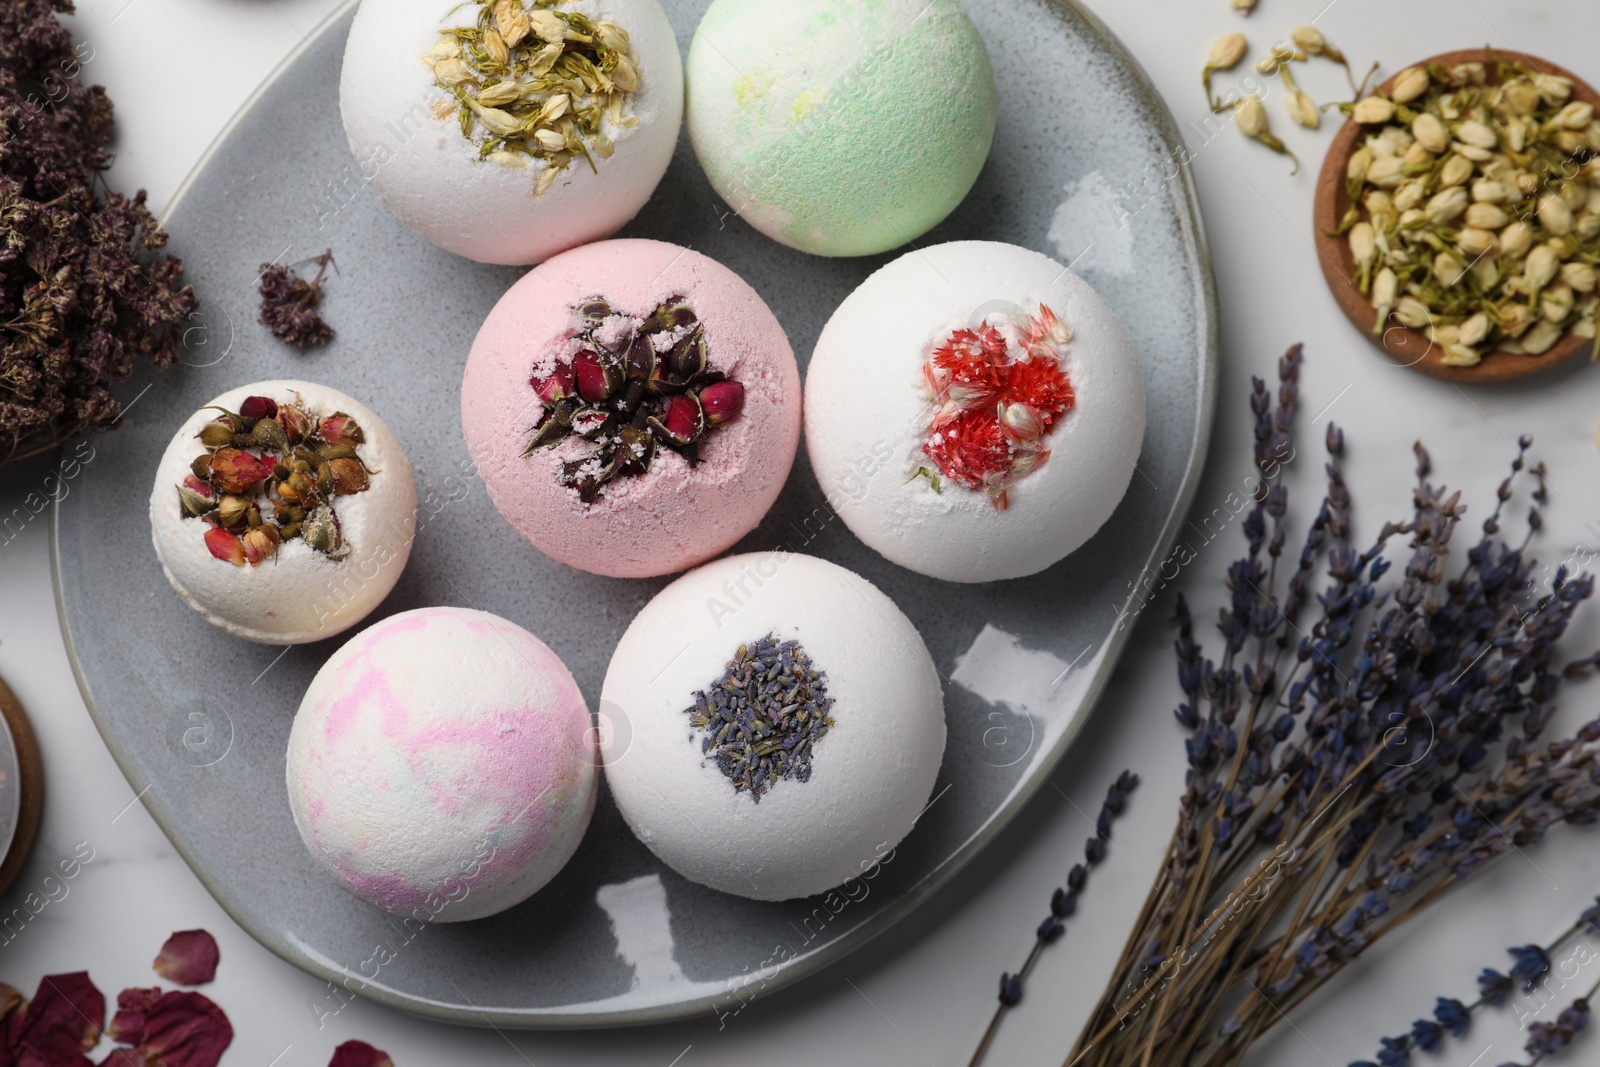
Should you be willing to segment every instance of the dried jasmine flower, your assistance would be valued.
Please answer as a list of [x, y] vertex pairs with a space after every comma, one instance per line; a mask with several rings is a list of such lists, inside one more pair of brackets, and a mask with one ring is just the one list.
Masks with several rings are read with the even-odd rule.
[[168, 238], [146, 207], [143, 190], [131, 197], [107, 190], [101, 173], [109, 166], [113, 107], [100, 86], [87, 86], [76, 77], [81, 64], [69, 31], [60, 24], [55, 13], [72, 11], [70, 0], [4, 0], [0, 9], [0, 303], [0, 465], [41, 452], [93, 429], [116, 427], [123, 411], [108, 386], [127, 379], [140, 360], [163, 368], [176, 360], [181, 327], [199, 310], [193, 291], [181, 282], [181, 261], [161, 254]]
[[[204, 543], [213, 557], [238, 567], [253, 566], [275, 558], [282, 543], [299, 539], [332, 561], [344, 560], [350, 553], [334, 504], [338, 498], [367, 491], [373, 475], [359, 453], [365, 434], [353, 418], [340, 411], [323, 417], [305, 407], [298, 394], [288, 403], [261, 396], [246, 397], [237, 413], [224, 410], [196, 434], [205, 449], [194, 461], [191, 472], [176, 489], [183, 516], [205, 521]], [[156, 971], [183, 985], [207, 981], [216, 964], [216, 943], [203, 930], [174, 934], [156, 960]]]
[[1496, 56], [1491, 66], [1472, 62], [1448, 69], [1430, 64], [1399, 73], [1389, 94], [1371, 94], [1342, 109], [1369, 130], [1347, 165], [1346, 189], [1353, 205], [1341, 224], [1355, 260], [1357, 286], [1373, 300], [1375, 334], [1394, 322], [1426, 333], [1448, 366], [1473, 366], [1492, 351], [1541, 355], [1569, 334], [1595, 340], [1600, 355], [1600, 300], [1594, 266], [1600, 262], [1600, 126], [1590, 105], [1572, 100], [1569, 81]]
[[1212, 88], [1211, 77], [1214, 72], [1232, 70], [1244, 57], [1248, 48], [1248, 41], [1243, 33], [1233, 32], [1219, 38], [1211, 45], [1202, 74], [1203, 85], [1213, 113], [1219, 113], [1225, 108], [1214, 96]]
[[[331, 265], [338, 271], [329, 248], [316, 257], [288, 266], [273, 263], [261, 264], [258, 289], [262, 301], [257, 322], [269, 327], [274, 337], [291, 347], [302, 349], [323, 345], [335, 338], [336, 332], [323, 320], [318, 309], [322, 299], [326, 270]], [[297, 269], [312, 264], [317, 266], [316, 274], [308, 280], [298, 275]]]
[[1288, 156], [1294, 164], [1291, 174], [1298, 173], [1299, 165], [1298, 158], [1270, 129], [1270, 124], [1264, 104], [1260, 96], [1252, 95], [1241, 98], [1234, 106], [1236, 110], [1236, 124], [1241, 133], [1254, 140], [1278, 154]]
[[592, 297], [572, 307], [575, 322], [566, 340], [570, 355], [553, 359], [529, 381], [544, 405], [523, 456], [576, 437], [593, 443], [591, 452], [562, 464], [561, 481], [587, 504], [600, 500], [603, 487], [619, 476], [642, 476], [651, 470], [661, 447], [678, 452], [692, 465], [697, 463], [700, 440], [743, 414], [745, 386], [712, 367], [704, 329], [692, 307], [680, 296], [672, 296], [642, 317], [616, 311], [603, 297]]
[[195, 985], [208, 983], [214, 979], [219, 960], [219, 949], [213, 936], [204, 930], [177, 931], [164, 943], [152, 966], [159, 975], [180, 985]]
[[692, 725], [703, 735], [699, 745], [738, 792], [748, 792], [755, 803], [780, 780], [809, 781], [814, 747], [835, 725], [829, 712], [835, 700], [827, 695], [826, 674], [816, 667], [798, 642], [769, 635], [739, 648], [720, 677], [706, 690], [695, 692], [693, 705], [685, 709]]
[[560, 9], [566, 0], [472, 0], [479, 6], [475, 26], [443, 30], [432, 50], [421, 58], [434, 74], [436, 87], [456, 101], [455, 111], [462, 136], [478, 146], [479, 157], [510, 168], [542, 164], [533, 184], [534, 195], [542, 196], [578, 156], [597, 172], [596, 158], [610, 158], [615, 148], [606, 124], [615, 131], [636, 126], [639, 120], [628, 105], [641, 84], [638, 54], [632, 50], [627, 30], [611, 22], [594, 20], [576, 11]]

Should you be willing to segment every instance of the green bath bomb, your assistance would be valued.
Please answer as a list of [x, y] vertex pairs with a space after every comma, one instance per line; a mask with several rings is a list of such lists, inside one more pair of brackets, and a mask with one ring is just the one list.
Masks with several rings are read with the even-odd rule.
[[913, 241], [943, 220], [972, 189], [993, 144], [997, 107], [995, 77], [983, 39], [955, 0], [715, 0], [696, 31], [687, 66], [687, 111], [690, 136], [699, 160], [719, 194], [752, 226], [783, 244], [824, 256], [856, 256], [880, 253]]

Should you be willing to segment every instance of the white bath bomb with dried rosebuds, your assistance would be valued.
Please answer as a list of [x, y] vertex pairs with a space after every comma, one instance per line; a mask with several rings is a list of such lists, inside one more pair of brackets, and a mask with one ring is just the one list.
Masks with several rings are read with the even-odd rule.
[[[399, 441], [376, 414], [359, 401], [335, 389], [304, 381], [272, 380], [235, 388], [210, 401], [178, 427], [158, 466], [148, 508], [154, 546], [167, 577], [178, 594], [207, 621], [245, 640], [274, 645], [304, 644], [334, 636], [361, 621], [387, 596], [405, 568], [414, 538], [417, 500], [413, 474]], [[300, 448], [339, 459], [328, 467], [334, 488], [321, 495], [295, 530], [293, 516], [276, 510], [290, 503], [277, 495], [274, 468], [284, 455], [261, 443], [274, 437], [256, 424], [269, 420], [294, 433]], [[242, 449], [231, 443], [209, 446], [200, 436], [227, 414], [241, 418], [251, 416], [238, 426], [254, 444]], [[245, 504], [259, 508], [260, 528], [237, 513]], [[200, 479], [195, 462], [209, 456], [210, 476]], [[318, 460], [313, 482], [326, 460]]]
[[368, 0], [358, 9], [348, 37], [340, 82], [340, 107], [346, 134], [361, 177], [404, 224], [435, 245], [481, 263], [536, 264], [562, 251], [608, 236], [633, 218], [647, 202], [671, 161], [684, 114], [682, 65], [674, 33], [658, 0], [464, 0]]
[[953, 242], [909, 253], [873, 273], [835, 312], [818, 340], [808, 371], [804, 407], [805, 436], [811, 463], [830, 505], [863, 542], [900, 566], [944, 580], [972, 583], [1017, 578], [1043, 571], [1082, 546], [1111, 518], [1134, 478], [1145, 430], [1145, 390], [1137, 356], [1116, 314], [1088, 283], [1051, 258], [1023, 247], [997, 242]]
[[614, 653], [601, 693], [602, 752], [607, 782], [625, 820], [650, 851], [685, 878], [724, 892], [760, 900], [783, 900], [818, 894], [876, 871], [929, 806], [947, 740], [940, 676], [916, 627], [889, 597], [861, 576], [828, 561], [784, 551], [729, 556], [693, 570], [660, 592], [633, 620]]

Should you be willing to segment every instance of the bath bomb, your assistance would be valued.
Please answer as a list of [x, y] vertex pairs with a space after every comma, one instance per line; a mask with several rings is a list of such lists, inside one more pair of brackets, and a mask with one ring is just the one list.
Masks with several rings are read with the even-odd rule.
[[601, 713], [612, 721], [611, 741], [604, 750], [606, 781], [627, 822], [646, 847], [685, 878], [740, 897], [780, 900], [818, 894], [869, 871], [909, 833], [927, 804], [940, 768], [946, 737], [940, 677], [917, 630], [891, 600], [866, 580], [830, 562], [788, 552], [727, 557], [688, 573], [663, 590], [637, 615], [618, 645], [602, 688]]
[[997, 95], [994, 75], [983, 40], [956, 0], [789, 0], [716, 0], [705, 13], [691, 45], [687, 67], [689, 131], [694, 149], [714, 188], [739, 215], [765, 235], [803, 251], [832, 257], [878, 254], [908, 243], [938, 224], [967, 196], [989, 155], [996, 127]]
[[[406, 566], [415, 533], [417, 498], [412, 472], [398, 440], [370, 408], [337, 390], [304, 381], [274, 380], [243, 386], [216, 397], [179, 426], [158, 465], [148, 508], [154, 546], [169, 581], [181, 597], [210, 623], [246, 640], [275, 645], [300, 644], [329, 638], [360, 622], [388, 595]], [[294, 469], [281, 480], [273, 468]]]
[[436, 606], [388, 617], [352, 638], [327, 661], [307, 690], [290, 732], [286, 784], [295, 825], [315, 861], [355, 894], [380, 908], [429, 922], [467, 921], [498, 913], [528, 898], [552, 879], [574, 854], [593, 814], [597, 785], [594, 736], [585, 702], [563, 661], [534, 635], [500, 617], [474, 610]]
[[453, 253], [491, 264], [528, 264], [615, 232], [643, 207], [666, 171], [678, 140], [683, 108], [682, 66], [674, 35], [658, 0], [464, 0], [367, 0], [357, 11], [347, 41], [340, 83], [340, 113], [361, 177], [403, 223], [429, 241]]
[[479, 331], [465, 368], [461, 404], [465, 438], [495, 506], [528, 541], [560, 562], [594, 573], [622, 577], [654, 576], [683, 570], [723, 552], [760, 523], [786, 481], [799, 444], [801, 391], [796, 361], [783, 330], [760, 296], [738, 276], [704, 255], [673, 245], [641, 239], [592, 244], [560, 255], [520, 279], [500, 300]]
[[806, 391], [806, 438], [811, 464], [831, 505], [862, 541], [898, 565], [956, 583], [1019, 578], [1042, 571], [1080, 547], [1111, 517], [1134, 476], [1145, 430], [1145, 394], [1138, 359], [1116, 315], [1088, 283], [1043, 254], [1008, 244], [958, 241], [907, 254], [874, 273], [840, 306], [823, 330], [810, 363]]

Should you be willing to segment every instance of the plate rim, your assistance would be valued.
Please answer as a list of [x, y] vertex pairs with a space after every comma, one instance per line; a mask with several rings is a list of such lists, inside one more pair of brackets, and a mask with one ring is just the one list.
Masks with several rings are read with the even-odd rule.
[[[839, 962], [903, 920], [964, 870], [1020, 813], [1044, 785], [1095, 710], [1132, 636], [1132, 626], [1114, 630], [1104, 646], [1105, 662], [1087, 686], [1076, 713], [1031, 776], [1020, 783], [980, 829], [938, 867], [852, 932], [781, 967], [758, 996], [786, 988]], [[1220, 311], [1213, 265], [1196, 183], [1189, 167], [1178, 166], [1176, 181], [1182, 243], [1191, 249], [1198, 268], [1199, 302], [1204, 321], [1202, 378], [1198, 392], [1196, 430], [1178, 493], [1142, 574], [1171, 553], [1179, 530], [1197, 495], [1211, 443], [1220, 370]], [[410, 1015], [458, 1025], [540, 1031], [607, 1029], [682, 1021], [717, 1007], [726, 994], [705, 995], [646, 1007], [595, 1012], [505, 1010], [453, 1005], [368, 984], [356, 995]], [[289, 70], [362, 0], [344, 0], [310, 30], [236, 110], [176, 188], [157, 221], [163, 227], [242, 121]], [[142, 791], [136, 797], [201, 884], [232, 921], [275, 956], [317, 978], [331, 983], [356, 976], [354, 971], [326, 966], [292, 946], [286, 929], [262, 928], [244, 919], [180, 841]], [[1096, 15], [1075, 0], [1042, 0], [1097, 33], [1133, 77], [1139, 107], [1151, 117], [1166, 146], [1179, 148], [1184, 142], [1174, 114], [1144, 68]], [[138, 789], [132, 769], [108, 739], [106, 722], [96, 704], [68, 626], [60, 538], [60, 498], [50, 510], [49, 558], [57, 620], [72, 675], [95, 728], [130, 787]]]

